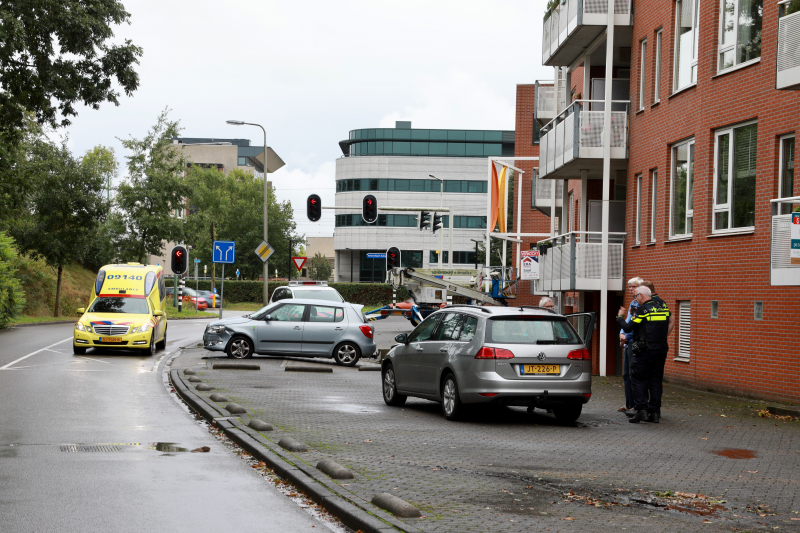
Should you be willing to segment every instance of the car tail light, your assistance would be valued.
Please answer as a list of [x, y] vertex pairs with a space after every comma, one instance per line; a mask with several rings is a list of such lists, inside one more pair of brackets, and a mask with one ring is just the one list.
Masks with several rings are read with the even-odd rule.
[[591, 397], [591, 393], [584, 393], [583, 395], [587, 398], [590, 398]]
[[584, 348], [583, 349], [570, 351], [567, 358], [571, 360], [591, 360], [591, 355], [588, 349]]
[[514, 354], [509, 350], [501, 348], [482, 347], [476, 355], [474, 359], [500, 359], [515, 358]]
[[480, 396], [487, 397], [493, 397], [497, 395], [499, 393], [479, 393]]
[[373, 333], [371, 328], [367, 325], [362, 325], [358, 327], [364, 335], [369, 339], [373, 339]]

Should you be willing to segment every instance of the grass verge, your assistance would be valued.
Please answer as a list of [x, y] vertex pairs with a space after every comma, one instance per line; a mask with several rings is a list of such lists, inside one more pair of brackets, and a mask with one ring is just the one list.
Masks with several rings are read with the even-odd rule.
[[179, 313], [177, 307], [166, 306], [166, 314], [168, 318], [199, 318], [197, 317], [206, 318], [210, 318], [217, 317], [217, 314], [203, 311], [195, 311], [194, 307], [188, 306], [184, 306], [181, 312]]

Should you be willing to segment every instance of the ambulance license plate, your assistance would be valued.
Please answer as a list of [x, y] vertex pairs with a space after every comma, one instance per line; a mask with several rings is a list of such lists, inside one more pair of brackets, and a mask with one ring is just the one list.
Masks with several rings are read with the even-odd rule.
[[533, 374], [553, 374], [557, 375], [560, 374], [560, 365], [544, 365], [539, 364], [535, 365], [520, 365], [520, 372], [522, 375]]
[[101, 343], [106, 343], [119, 342], [123, 341], [121, 337], [101, 337], [100, 340]]

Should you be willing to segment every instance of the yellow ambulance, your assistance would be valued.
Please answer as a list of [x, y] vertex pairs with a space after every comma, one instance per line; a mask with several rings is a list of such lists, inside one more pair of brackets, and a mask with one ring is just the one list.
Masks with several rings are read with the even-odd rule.
[[73, 346], [75, 354], [84, 354], [88, 348], [138, 349], [152, 355], [158, 350], [166, 347], [167, 319], [165, 312], [166, 290], [162, 266], [144, 265], [137, 263], [105, 265], [98, 273], [91, 295], [89, 307], [77, 309], [83, 315], [75, 325]]

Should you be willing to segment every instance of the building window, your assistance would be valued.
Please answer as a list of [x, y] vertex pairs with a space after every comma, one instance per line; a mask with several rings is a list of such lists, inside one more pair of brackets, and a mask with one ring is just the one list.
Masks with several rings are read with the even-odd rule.
[[573, 193], [571, 190], [568, 194], [568, 232], [572, 233], [574, 229], [573, 226], [573, 222], [575, 214], [573, 202]]
[[722, 0], [720, 38], [718, 70], [721, 71], [760, 57], [761, 53], [761, 43], [763, 0]]
[[248, 164], [247, 157], [238, 156], [238, 166], [247, 166]]
[[640, 44], [640, 62], [639, 85], [639, 109], [643, 110], [645, 106], [645, 86], [646, 64], [646, 60], [647, 40], [643, 39]]
[[693, 201], [694, 139], [672, 146], [670, 221], [670, 237], [682, 237], [691, 236], [693, 229]]
[[642, 201], [642, 176], [640, 173], [636, 178], [636, 208], [635, 217], [636, 215], [635, 224], [635, 244], [640, 246], [641, 238], [641, 223]]
[[676, 16], [674, 82], [673, 91], [677, 91], [696, 82], [697, 78], [698, 34], [698, 6], [699, 0], [677, 0], [676, 5]]
[[[779, 198], [789, 198], [794, 196], [794, 178], [795, 156], [795, 139], [793, 134], [780, 138], [779, 162]], [[788, 214], [792, 212], [792, 204], [779, 204], [779, 214]]]
[[[336, 185], [336, 192], [370, 191], [439, 192], [439, 181], [423, 179], [353, 179], [337, 180]], [[488, 193], [488, 183], [483, 180], [445, 180], [445, 192], [468, 193]]]
[[[429, 263], [434, 264], [438, 264], [439, 260], [439, 253], [435, 250], [431, 250], [429, 253]], [[442, 260], [443, 264], [448, 262], [449, 255], [449, 251], [443, 251], [443, 255]]]
[[755, 213], [756, 165], [757, 143], [757, 123], [751, 123], [744, 125], [717, 131], [715, 135], [715, 167], [713, 231], [722, 231], [733, 229], [754, 227]]
[[715, 319], [719, 317], [719, 302], [717, 301], [711, 301], [711, 318]]
[[690, 359], [691, 353], [691, 301], [680, 301], [678, 306], [679, 308], [678, 329], [678, 357], [684, 359]]
[[651, 176], [651, 205], [650, 228], [650, 242], [656, 242], [656, 232], [657, 210], [657, 171], [653, 170]]
[[755, 301], [757, 302], [754, 302], [754, 320], [763, 320], [763, 302], [759, 301]]
[[653, 102], [656, 103], [660, 102], [661, 78], [661, 66], [662, 44], [663, 31], [660, 28], [656, 33], [655, 63], [654, 70], [653, 97]]

